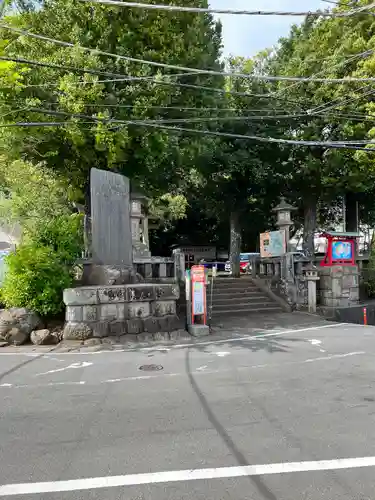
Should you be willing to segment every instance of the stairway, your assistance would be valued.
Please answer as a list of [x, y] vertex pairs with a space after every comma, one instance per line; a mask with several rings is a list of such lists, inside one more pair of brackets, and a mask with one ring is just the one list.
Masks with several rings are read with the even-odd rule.
[[[212, 306], [212, 317], [214, 318], [220, 315], [247, 315], [253, 313], [262, 313], [266, 314], [283, 312], [283, 308], [264, 293], [260, 291], [249, 277], [242, 277], [238, 279], [232, 278], [217, 278], [214, 282]], [[209, 286], [207, 301], [210, 305], [210, 288]]]

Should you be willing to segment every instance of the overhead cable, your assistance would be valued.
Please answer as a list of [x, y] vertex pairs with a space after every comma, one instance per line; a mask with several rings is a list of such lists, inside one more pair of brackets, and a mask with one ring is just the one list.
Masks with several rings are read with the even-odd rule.
[[[360, 95], [352, 98], [347, 98], [343, 99], [342, 97], [329, 101], [312, 109], [308, 110], [308, 114], [319, 114], [326, 111], [351, 102], [356, 101], [371, 94], [375, 93], [375, 89], [371, 89], [370, 91], [364, 92]], [[364, 86], [359, 89], [360, 92], [368, 88], [370, 86]]]
[[[276, 98], [271, 94], [258, 94], [243, 92], [239, 92], [212, 87], [174, 82], [170, 82], [156, 79], [152, 79], [149, 77], [139, 77], [123, 75], [115, 73], [110, 73], [97, 70], [81, 68], [75, 67], [29, 60], [24, 58], [0, 56], [0, 60], [11, 61], [23, 64], [40, 67], [44, 67], [74, 72], [85, 73], [96, 75], [121, 77], [109, 80], [113, 82], [138, 81], [144, 81], [159, 85], [174, 86], [178, 87], [208, 91], [225, 95], [233, 95], [245, 97], [270, 98]], [[277, 98], [280, 100], [294, 104], [301, 104], [296, 101], [291, 100], [287, 100], [283, 98]]]
[[[131, 125], [136, 126], [144, 126], [159, 129], [163, 129], [177, 132], [179, 131], [195, 133], [204, 133], [207, 135], [219, 136], [237, 139], [248, 139], [260, 142], [295, 145], [308, 146], [341, 147], [349, 145], [375, 145], [375, 141], [368, 140], [344, 141], [316, 141], [296, 140], [267, 137], [256, 136], [236, 134], [206, 130], [176, 127], [147, 122], [148, 121], [121, 120], [109, 118], [89, 117], [91, 116], [79, 113], [70, 113], [30, 107], [29, 110], [33, 112], [55, 116], [88, 119], [94, 122], [99, 122], [121, 126]], [[0, 128], [9, 125], [4, 123]]]
[[[207, 130], [193, 129], [152, 124], [146, 122], [142, 123], [138, 122], [127, 121], [123, 126], [130, 125], [155, 128], [177, 132], [186, 132], [190, 133], [217, 136], [236, 139], [244, 139], [262, 142], [268, 142], [302, 146], [323, 147], [329, 149], [363, 150], [367, 152], [375, 152], [375, 148], [367, 148], [359, 145], [375, 145], [375, 142], [369, 141], [348, 141], [344, 142], [334, 141], [306, 141], [288, 140], [245, 135], [211, 131]], [[45, 127], [67, 125], [71, 125], [75, 122], [64, 122], [20, 122], [5, 124], [0, 124], [0, 128], [13, 127]]]
[[[263, 121], [306, 118], [310, 119], [317, 118], [322, 118], [331, 119], [342, 118], [349, 119], [353, 121], [375, 121], [375, 118], [365, 115], [348, 114], [326, 113], [304, 113], [286, 114], [281, 110], [275, 110], [280, 112], [279, 114], [241, 115], [237, 114], [233, 116], [205, 116], [177, 118], [146, 118], [140, 119], [140, 121], [150, 123], [168, 123], [172, 124], [185, 123], [223, 122], [248, 121], [246, 120], [257, 121]], [[214, 111], [218, 112], [239, 111], [234, 108], [186, 108], [175, 106], [152, 106], [146, 109], [166, 110], [191, 111]], [[119, 109], [125, 108], [129, 109], [133, 109], [135, 105], [108, 105], [104, 104], [76, 103], [85, 105], [85, 107]], [[0, 118], [12, 113], [19, 112], [25, 110], [33, 111], [41, 109], [28, 106], [23, 108], [11, 110]], [[264, 109], [247, 109], [246, 112], [262, 112], [267, 111]], [[43, 102], [44, 105], [58, 105], [58, 102]], [[93, 117], [90, 119], [94, 120], [97, 118]], [[48, 111], [56, 111], [52, 109]]]
[[[299, 76], [284, 76], [262, 75], [258, 75], [243, 73], [219, 71], [210, 69], [201, 69], [163, 63], [125, 56], [87, 47], [32, 33], [26, 30], [22, 30], [0, 22], [0, 27], [8, 29], [30, 37], [43, 40], [60, 45], [73, 48], [94, 54], [103, 55], [116, 58], [120, 60], [124, 60], [152, 66], [165, 68], [182, 71], [186, 71], [190, 73], [202, 74], [216, 76], [224, 76], [244, 78], [246, 79], [264, 81], [281, 81], [304, 82], [337, 83], [345, 83], [375, 81], [375, 78], [359, 78], [355, 77], [341, 78], [315, 78]], [[13, 59], [5, 59], [6, 60], [15, 60]], [[103, 73], [107, 75], [110, 73]], [[90, 73], [89, 69], [87, 72]], [[375, 1], [373, 5], [375, 6]]]
[[[342, 61], [339, 62], [330, 66], [329, 70], [331, 71], [332, 69], [343, 66], [354, 60], [358, 58], [367, 56], [373, 54], [375, 51], [375, 49], [370, 49], [363, 52], [357, 54], [353, 54]], [[327, 69], [324, 69], [320, 71], [316, 73], [315, 73], [309, 77], [311, 82], [316, 77], [325, 73]], [[288, 86], [287, 89], [288, 90], [297, 86], [303, 82], [297, 82]], [[275, 93], [275, 97], [276, 96], [286, 91], [283, 89]]]
[[222, 14], [238, 15], [261, 16], [295, 16], [338, 17], [349, 17], [362, 12], [367, 9], [375, 6], [375, 2], [367, 6], [354, 9], [346, 12], [328, 11], [305, 11], [301, 12], [285, 11], [273, 11], [251, 10], [216, 9], [209, 8], [189, 7], [184, 7], [173, 5], [140, 3], [114, 0], [79, 0], [89, 3], [94, 3], [113, 6], [144, 9], [163, 10], [173, 12], [188, 12], [199, 13]]

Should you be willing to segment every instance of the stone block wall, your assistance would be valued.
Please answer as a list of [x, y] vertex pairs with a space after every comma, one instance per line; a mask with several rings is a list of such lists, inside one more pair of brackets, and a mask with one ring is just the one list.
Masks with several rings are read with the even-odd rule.
[[346, 307], [357, 304], [359, 300], [359, 275], [358, 266], [333, 266], [329, 267], [319, 267], [319, 273], [320, 281], [319, 285], [320, 291], [320, 303], [322, 306], [333, 307]]
[[179, 298], [180, 292], [178, 284], [142, 284], [103, 286], [91, 286], [68, 289], [64, 290], [64, 302], [66, 306], [66, 321], [68, 326], [74, 328], [75, 325], [87, 325], [92, 329], [94, 337], [119, 336], [129, 334], [168, 332], [178, 328], [178, 319], [176, 313], [176, 302]]

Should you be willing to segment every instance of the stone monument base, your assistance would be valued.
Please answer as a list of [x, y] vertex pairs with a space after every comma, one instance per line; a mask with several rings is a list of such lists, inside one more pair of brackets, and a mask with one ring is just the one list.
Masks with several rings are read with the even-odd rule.
[[347, 307], [358, 304], [359, 298], [359, 275], [358, 266], [328, 266], [319, 268], [320, 286], [320, 303], [322, 306], [333, 307]]
[[64, 302], [66, 306], [66, 324], [64, 332], [64, 338], [71, 339], [81, 335], [98, 337], [119, 336], [130, 334], [170, 332], [179, 328], [176, 305], [180, 292], [178, 284], [140, 284], [105, 286], [90, 286], [68, 289], [64, 290]]
[[134, 271], [133, 267], [125, 267], [110, 265], [102, 265], [89, 262], [84, 262], [83, 265], [82, 286], [103, 286], [122, 285], [139, 283], [144, 281], [143, 277]]

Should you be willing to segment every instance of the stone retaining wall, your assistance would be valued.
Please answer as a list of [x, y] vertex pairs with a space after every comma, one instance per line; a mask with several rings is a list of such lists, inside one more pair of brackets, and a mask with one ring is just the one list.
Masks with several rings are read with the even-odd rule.
[[322, 306], [335, 307], [348, 307], [357, 304], [359, 300], [359, 275], [358, 266], [333, 266], [329, 267], [319, 267], [319, 273], [320, 281], [319, 285], [320, 293], [320, 302]]
[[176, 313], [176, 302], [179, 298], [180, 292], [178, 284], [164, 284], [138, 284], [107, 286], [91, 286], [68, 289], [64, 290], [64, 302], [66, 306], [66, 319], [67, 325], [87, 325], [92, 329], [94, 337], [119, 336], [127, 334], [138, 334], [144, 332], [154, 333], [159, 332], [169, 332], [178, 328], [178, 319]]

